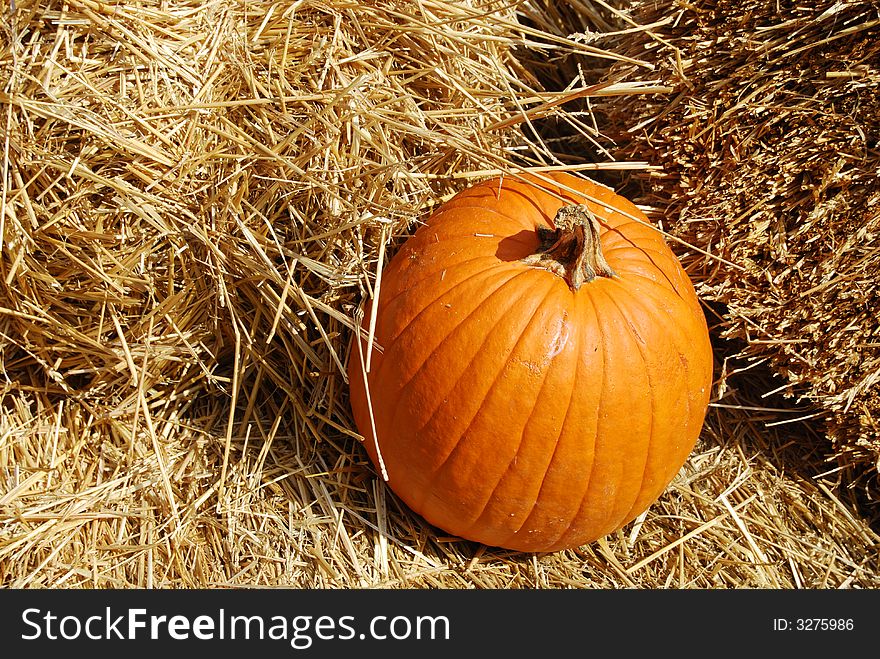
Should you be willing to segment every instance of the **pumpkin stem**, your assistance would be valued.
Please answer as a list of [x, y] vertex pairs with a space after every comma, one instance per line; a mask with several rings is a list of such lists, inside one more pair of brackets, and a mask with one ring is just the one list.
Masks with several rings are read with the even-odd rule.
[[611, 278], [617, 275], [606, 261], [601, 248], [599, 221], [586, 204], [561, 206], [554, 219], [555, 228], [539, 227], [537, 231], [540, 242], [539, 251], [522, 259], [525, 264], [544, 268], [564, 278], [574, 291], [599, 276]]

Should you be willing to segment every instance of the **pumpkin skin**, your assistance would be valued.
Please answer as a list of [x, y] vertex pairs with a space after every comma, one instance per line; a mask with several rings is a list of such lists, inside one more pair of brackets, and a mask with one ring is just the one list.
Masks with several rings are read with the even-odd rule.
[[[447, 533], [488, 545], [529, 552], [549, 552], [587, 544], [631, 522], [659, 497], [686, 461], [701, 431], [710, 396], [713, 360], [707, 325], [692, 283], [659, 232], [622, 214], [648, 220], [634, 205], [601, 184], [559, 172], [543, 178], [489, 180], [467, 188], [438, 208], [401, 248], [382, 272], [369, 372], [364, 378], [371, 307], [365, 307], [361, 338], [353, 337], [348, 366], [352, 415], [372, 461], [387, 477], [388, 486], [413, 510]], [[615, 275], [586, 282], [576, 290], [560, 274], [522, 262], [539, 250], [539, 229], [547, 232], [562, 205], [585, 203], [599, 222], [601, 251]]]

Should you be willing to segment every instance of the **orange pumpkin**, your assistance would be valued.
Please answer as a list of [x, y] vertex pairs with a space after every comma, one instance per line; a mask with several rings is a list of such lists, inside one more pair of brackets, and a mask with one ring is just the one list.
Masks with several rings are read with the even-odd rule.
[[[353, 416], [371, 459], [387, 478], [390, 488], [413, 510], [448, 533], [489, 545], [531, 552], [553, 551], [589, 543], [631, 522], [660, 496], [691, 452], [704, 422], [712, 380], [712, 354], [705, 318], [690, 280], [663, 237], [634, 205], [604, 186], [567, 173], [543, 177], [493, 179], [468, 188], [437, 209], [396, 254], [382, 273], [373, 330], [370, 307], [366, 307], [360, 339], [353, 339], [348, 368]], [[370, 351], [367, 336], [375, 337]]]

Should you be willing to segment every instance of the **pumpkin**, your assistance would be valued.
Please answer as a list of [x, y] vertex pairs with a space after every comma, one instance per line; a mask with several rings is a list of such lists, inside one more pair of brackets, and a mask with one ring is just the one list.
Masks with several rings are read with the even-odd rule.
[[352, 340], [348, 370], [353, 418], [370, 457], [396, 495], [427, 521], [452, 535], [488, 545], [530, 552], [549, 552], [583, 545], [617, 530], [646, 510], [665, 490], [687, 459], [701, 431], [709, 400], [713, 361], [706, 321], [690, 279], [661, 235], [634, 204], [604, 186], [566, 172], [547, 176], [494, 179], [473, 185], [440, 206], [402, 246], [381, 273], [378, 297], [366, 305], [361, 330]]

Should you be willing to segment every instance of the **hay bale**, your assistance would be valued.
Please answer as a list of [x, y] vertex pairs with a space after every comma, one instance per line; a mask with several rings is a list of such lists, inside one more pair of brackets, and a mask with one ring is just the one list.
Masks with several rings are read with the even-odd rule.
[[[0, 585], [19, 587], [219, 587], [251, 585], [310, 587], [871, 587], [880, 585], [879, 541], [846, 494], [789, 467], [811, 462], [812, 454], [777, 449], [805, 430], [796, 424], [767, 431], [746, 398], [728, 398], [711, 412], [700, 447], [668, 495], [626, 531], [575, 552], [525, 557], [441, 536], [400, 504], [369, 465], [348, 412], [344, 375], [352, 320], [383, 262], [422, 214], [475, 178], [529, 167], [628, 168], [639, 163], [607, 163], [589, 116], [568, 110], [569, 102], [594, 94], [650, 91], [641, 82], [592, 89], [599, 72], [623, 56], [595, 45], [592, 33], [613, 30], [619, 11], [600, 5], [550, 3], [281, 1], [258, 7], [243, 0], [107, 3], [98, 0], [16, 1], [3, 24], [9, 38], [0, 42], [3, 187], [0, 197], [0, 365]], [[541, 83], [572, 57], [595, 64], [553, 90]], [[652, 66], [640, 58], [625, 58], [640, 69]], [[539, 128], [550, 121], [560, 139]], [[578, 143], [581, 157], [561, 152]]]
[[[640, 178], [648, 186], [643, 202], [662, 210], [664, 224], [678, 238], [702, 251], [681, 249], [704, 299], [723, 303], [723, 336], [743, 342], [743, 364], [767, 363], [780, 378], [765, 394], [781, 391], [824, 427], [845, 482], [877, 491], [877, 466], [880, 459], [880, 327], [875, 316], [880, 304], [880, 257], [876, 248], [880, 225], [880, 4], [868, 1], [798, 4], [733, 0], [703, 1], [685, 4], [674, 10], [665, 3], [639, 2], [633, 18], [654, 28], [629, 34], [617, 42], [621, 53], [646, 57], [649, 52], [659, 68], [649, 78], [674, 88], [668, 96], [608, 99], [601, 108], [622, 157], [639, 157], [663, 168]], [[623, 65], [610, 75], [642, 79], [642, 72]]]

